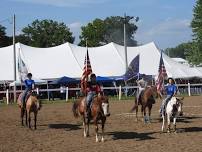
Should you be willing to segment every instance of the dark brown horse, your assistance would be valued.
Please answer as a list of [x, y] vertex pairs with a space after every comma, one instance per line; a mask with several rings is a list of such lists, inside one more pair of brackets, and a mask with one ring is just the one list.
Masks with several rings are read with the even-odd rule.
[[87, 119], [86, 114], [86, 99], [87, 98], [83, 97], [79, 99], [75, 102], [74, 103], [72, 109], [75, 118], [82, 116], [84, 129], [84, 137], [90, 136], [89, 135], [89, 128], [90, 120], [93, 120], [95, 126], [96, 138], [96, 142], [99, 142], [98, 137], [98, 122], [101, 121], [102, 128], [102, 132], [101, 137], [102, 135], [101, 141], [104, 142], [104, 127], [106, 119], [106, 117], [110, 116], [109, 109], [109, 104], [108, 97], [104, 96], [95, 96], [93, 99], [91, 107], [91, 113], [89, 117]]
[[23, 107], [22, 102], [22, 94], [24, 93], [21, 93], [18, 98], [17, 102], [20, 108], [21, 112], [21, 125], [24, 126], [23, 119], [25, 114], [26, 118], [26, 127], [27, 125], [27, 117], [28, 119], [28, 127], [31, 128], [31, 112], [35, 113], [34, 114], [34, 126], [35, 130], [36, 128], [37, 115], [39, 109], [40, 111], [41, 105], [40, 100], [38, 100], [36, 93], [29, 93], [28, 96], [26, 103], [26, 105], [27, 106]]
[[[141, 110], [144, 123], [148, 122], [146, 121], [150, 122], [151, 118], [150, 120], [152, 106], [155, 102], [155, 98], [159, 96], [159, 92], [158, 94], [156, 86], [150, 86], [146, 88], [140, 95], [138, 101], [139, 99], [139, 105], [141, 105]], [[132, 113], [135, 109], [136, 113], [136, 118], [138, 122], [138, 108], [137, 99], [135, 96], [135, 103], [131, 111]], [[146, 108], [148, 108], [148, 110], [149, 116], [147, 120], [146, 112]]]

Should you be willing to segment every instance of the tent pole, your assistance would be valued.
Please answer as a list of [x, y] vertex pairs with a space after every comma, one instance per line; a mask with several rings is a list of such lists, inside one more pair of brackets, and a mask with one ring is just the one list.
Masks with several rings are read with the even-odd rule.
[[48, 91], [49, 88], [48, 83], [48, 79], [47, 82], [47, 93], [48, 101], [50, 99], [49, 90]]

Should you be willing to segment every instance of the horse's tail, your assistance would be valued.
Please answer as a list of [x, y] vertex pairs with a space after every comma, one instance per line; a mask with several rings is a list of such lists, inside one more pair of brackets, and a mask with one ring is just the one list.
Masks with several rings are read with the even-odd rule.
[[137, 108], [138, 107], [137, 98], [135, 96], [134, 105], [130, 111], [131, 112], [135, 111]]
[[73, 103], [72, 110], [74, 117], [77, 118], [79, 117], [78, 107], [79, 105], [78, 101], [77, 101]]

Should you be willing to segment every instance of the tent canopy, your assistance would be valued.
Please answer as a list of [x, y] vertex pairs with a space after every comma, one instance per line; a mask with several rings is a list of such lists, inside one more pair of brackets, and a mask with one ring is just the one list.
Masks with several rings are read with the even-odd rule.
[[67, 84], [72, 83], [70, 84], [74, 83], [78, 83], [80, 81], [69, 77], [64, 76], [55, 80], [48, 84]]
[[[58, 78], [64, 75], [68, 77], [75, 78], [79, 78], [82, 76], [86, 52], [86, 48], [78, 46], [73, 44], [67, 43], [55, 47], [45, 48], [37, 48], [17, 43], [16, 46], [16, 58], [17, 72], [18, 70], [18, 66], [17, 61], [19, 53], [29, 72], [33, 73], [33, 76], [39, 79], [53, 79]], [[118, 77], [122, 76], [126, 73], [125, 62], [124, 50], [124, 46], [119, 45], [112, 42], [104, 46], [88, 48], [90, 60], [93, 72], [97, 75], [105, 77]], [[160, 57], [160, 52], [154, 43], [152, 42], [141, 46], [133, 47], [127, 47], [128, 61], [129, 65], [139, 53], [139, 73], [154, 76], [158, 74], [159, 63]], [[190, 68], [189, 66], [178, 63], [163, 53], [163, 57], [168, 76], [175, 78], [188, 78], [197, 77], [202, 78], [202, 72], [196, 68]], [[0, 71], [1, 69], [0, 81], [7, 80], [14, 80], [13, 50], [12, 44], [11, 46], [0, 48], [0, 54], [1, 58], [0, 63]], [[18, 72], [17, 73], [17, 79], [19, 79]]]

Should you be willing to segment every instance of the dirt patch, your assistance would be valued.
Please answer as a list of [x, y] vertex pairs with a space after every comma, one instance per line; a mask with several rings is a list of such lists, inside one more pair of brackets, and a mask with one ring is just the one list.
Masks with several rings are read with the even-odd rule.
[[186, 97], [184, 101], [184, 106], [183, 110], [185, 115], [177, 120], [178, 134], [171, 133], [169, 134], [160, 132], [161, 126], [161, 122], [158, 115], [158, 111], [160, 103], [158, 100], [152, 110], [152, 124], [144, 124], [140, 121], [136, 123], [134, 114], [128, 114], [133, 104], [133, 101], [116, 101], [110, 102], [110, 109], [111, 115], [107, 120], [105, 128], [106, 135], [105, 136], [106, 141], [103, 143], [95, 143], [95, 137], [94, 126], [90, 125], [90, 137], [86, 138], [83, 138], [83, 129], [81, 119], [75, 119], [71, 111], [72, 103], [44, 104], [42, 109], [39, 113], [38, 118], [37, 130], [32, 130], [21, 126], [19, 117], [20, 113], [19, 108], [13, 105], [9, 106], [0, 106], [0, 151], [10, 152], [15, 151], [50, 151], [48, 152], [57, 151], [67, 151], [71, 152], [76, 151], [86, 151], [91, 152], [100, 151], [105, 152], [109, 151], [114, 152], [136, 151], [146, 152], [150, 151], [161, 152], [171, 151], [180, 152], [201, 151], [202, 147], [201, 143], [202, 135], [202, 96], [197, 96], [193, 97]]

